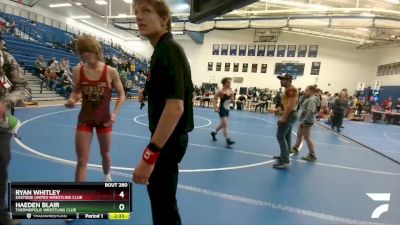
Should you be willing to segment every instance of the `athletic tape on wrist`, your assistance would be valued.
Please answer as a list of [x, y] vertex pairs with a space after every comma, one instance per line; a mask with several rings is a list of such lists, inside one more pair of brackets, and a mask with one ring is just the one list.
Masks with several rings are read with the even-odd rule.
[[148, 147], [146, 147], [143, 153], [142, 159], [146, 162], [151, 165], [154, 165], [156, 162], [160, 154], [160, 152], [155, 152], [151, 151]]

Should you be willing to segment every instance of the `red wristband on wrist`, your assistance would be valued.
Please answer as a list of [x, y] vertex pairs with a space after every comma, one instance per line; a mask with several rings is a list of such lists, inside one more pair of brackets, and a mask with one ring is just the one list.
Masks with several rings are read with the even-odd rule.
[[146, 147], [143, 153], [142, 159], [146, 162], [151, 165], [154, 165], [156, 162], [160, 154], [160, 152], [155, 152], [151, 151], [148, 147]]

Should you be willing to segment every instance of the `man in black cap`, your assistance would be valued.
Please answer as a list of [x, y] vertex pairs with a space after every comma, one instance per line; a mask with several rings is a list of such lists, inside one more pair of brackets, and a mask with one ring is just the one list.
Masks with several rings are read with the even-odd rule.
[[277, 77], [279, 78], [281, 83], [281, 86], [285, 88], [285, 91], [282, 97], [282, 102], [284, 110], [282, 115], [278, 122], [277, 139], [279, 143], [281, 152], [280, 156], [273, 157], [278, 160], [273, 166], [273, 168], [280, 169], [286, 169], [289, 165], [290, 161], [289, 160], [289, 153], [291, 146], [291, 139], [292, 127], [296, 120], [296, 108], [298, 100], [298, 92], [296, 88], [292, 84], [292, 77], [289, 73], [285, 73]]

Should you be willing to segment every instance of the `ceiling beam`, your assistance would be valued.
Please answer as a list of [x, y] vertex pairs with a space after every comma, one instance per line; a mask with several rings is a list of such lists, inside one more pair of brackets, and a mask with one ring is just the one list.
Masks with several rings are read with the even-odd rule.
[[[394, 16], [400, 19], [400, 11], [391, 10], [383, 9], [359, 8], [331, 8], [326, 10], [316, 9], [297, 9], [275, 10], [264, 10], [250, 11], [238, 10], [227, 14], [221, 17], [238, 16], [247, 16], [246, 20], [247, 19], [252, 19], [252, 16], [257, 15], [257, 17], [262, 16], [271, 16], [276, 15], [289, 16], [309, 14], [332, 14], [341, 13], [345, 15], [352, 15], [355, 13], [359, 14], [363, 13], [367, 13], [374, 14], [382, 16]], [[100, 16], [104, 18], [114, 19], [118, 19], [125, 18], [130, 19], [134, 19], [137, 17], [134, 15], [129, 15], [125, 16]], [[189, 13], [175, 13], [177, 14], [172, 14], [172, 18], [173, 17], [183, 18], [183, 20], [187, 19], [190, 15]]]

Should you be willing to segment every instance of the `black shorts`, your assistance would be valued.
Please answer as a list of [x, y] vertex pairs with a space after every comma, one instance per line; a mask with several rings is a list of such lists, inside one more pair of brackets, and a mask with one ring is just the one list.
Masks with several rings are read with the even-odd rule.
[[301, 129], [302, 128], [305, 127], [309, 127], [313, 126], [314, 123], [303, 123], [305, 124], [300, 124]]
[[219, 113], [220, 118], [227, 117], [229, 117], [229, 110], [224, 109], [226, 108], [221, 107]]

